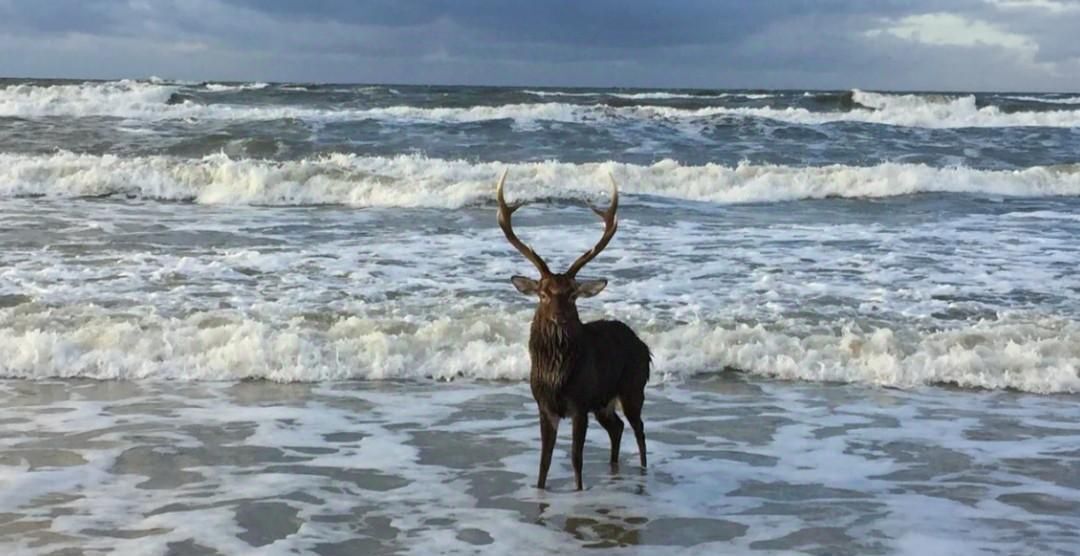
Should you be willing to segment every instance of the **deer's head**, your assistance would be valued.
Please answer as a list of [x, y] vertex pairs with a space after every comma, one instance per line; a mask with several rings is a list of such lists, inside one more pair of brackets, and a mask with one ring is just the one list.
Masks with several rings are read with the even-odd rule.
[[508, 172], [504, 171], [497, 185], [498, 221], [508, 241], [538, 269], [540, 276], [538, 280], [522, 276], [513, 276], [510, 281], [521, 293], [538, 296], [536, 317], [539, 321], [552, 323], [563, 327], [580, 323], [576, 307], [576, 299], [591, 297], [601, 292], [607, 284], [607, 280], [576, 280], [576, 274], [605, 248], [617, 230], [618, 189], [615, 181], [611, 177], [612, 191], [611, 205], [605, 211], [589, 205], [602, 219], [605, 226], [603, 236], [595, 246], [573, 262], [565, 273], [553, 273], [545, 262], [533, 249], [516, 237], [511, 224], [511, 215], [524, 204], [518, 203], [508, 206], [504, 197], [504, 183]]

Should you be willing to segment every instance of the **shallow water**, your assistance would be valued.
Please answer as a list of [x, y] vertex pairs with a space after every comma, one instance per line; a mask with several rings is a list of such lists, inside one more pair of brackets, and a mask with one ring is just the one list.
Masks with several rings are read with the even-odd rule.
[[[276, 381], [405, 378], [525, 379], [528, 367], [525, 345], [533, 300], [516, 293], [507, 278], [531, 270], [495, 227], [493, 207], [353, 210], [339, 207], [219, 207], [140, 201], [11, 199], [0, 206], [0, 246], [0, 375], [12, 378], [75, 377], [184, 380], [268, 378]], [[640, 332], [655, 353], [655, 381], [704, 374], [729, 366], [764, 375], [811, 380], [836, 380], [906, 387], [938, 383], [1044, 392], [1080, 391], [1080, 281], [1075, 272], [1080, 224], [1073, 216], [1080, 202], [1073, 198], [987, 200], [925, 195], [876, 201], [839, 199], [730, 206], [672, 204], [668, 201], [624, 200], [618, 238], [583, 272], [611, 280], [606, 292], [580, 303], [583, 318], [613, 317], [625, 320]], [[570, 203], [523, 208], [516, 216], [518, 231], [559, 269], [599, 238], [599, 227], [588, 211]]]
[[[1080, 390], [1080, 98], [1074, 94], [550, 89], [135, 81], [83, 82], [0, 79], [0, 554], [493, 553], [548, 551], [863, 554], [1068, 554], [1076, 551], [1080, 510], [1077, 394]], [[651, 468], [642, 473], [627, 442], [618, 474], [607, 469], [607, 436], [594, 424], [586, 455], [586, 493], [571, 492], [565, 424], [549, 492], [534, 490], [539, 434], [526, 384], [528, 324], [534, 301], [515, 293], [507, 278], [533, 270], [506, 242], [495, 223], [492, 186], [500, 171], [509, 170], [509, 198], [531, 203], [514, 215], [517, 232], [559, 269], [593, 245], [601, 230], [581, 200], [604, 203], [610, 175], [621, 187], [619, 234], [582, 276], [609, 278], [608, 290], [580, 304], [583, 318], [614, 317], [628, 322], [652, 348], [654, 365], [646, 409]]]
[[893, 93], [862, 91], [704, 91], [174, 82], [165, 80], [83, 82], [0, 79], [0, 377], [300, 381], [402, 378], [523, 379], [528, 365], [523, 346], [532, 302], [509, 287], [508, 276], [533, 271], [506, 243], [494, 222], [493, 183], [500, 171], [509, 170], [509, 198], [532, 202], [515, 216], [518, 232], [558, 269], [593, 245], [600, 231], [581, 200], [605, 198], [610, 174], [621, 185], [620, 232], [584, 273], [610, 279], [608, 290], [581, 305], [586, 318], [619, 317], [640, 332], [655, 353], [657, 382], [733, 367], [766, 376], [910, 387], [939, 383], [1044, 393], [1080, 391], [1080, 280], [1076, 275], [1080, 229], [1080, 105], [1075, 94]]
[[0, 544], [7, 553], [51, 553], [66, 548], [78, 553], [262, 554], [505, 553], [516, 551], [574, 552], [587, 547], [603, 552], [875, 554], [1075, 554], [1080, 516], [1080, 428], [1075, 419], [1076, 396], [926, 389], [903, 391], [858, 386], [778, 382], [722, 373], [709, 379], [648, 389], [646, 413], [650, 468], [641, 471], [633, 443], [625, 444], [618, 473], [607, 468], [607, 436], [593, 423], [585, 452], [585, 492], [573, 492], [567, 427], [563, 427], [547, 492], [534, 489], [539, 446], [535, 409], [525, 384], [494, 383], [339, 382], [315, 384], [7, 381], [0, 383]]

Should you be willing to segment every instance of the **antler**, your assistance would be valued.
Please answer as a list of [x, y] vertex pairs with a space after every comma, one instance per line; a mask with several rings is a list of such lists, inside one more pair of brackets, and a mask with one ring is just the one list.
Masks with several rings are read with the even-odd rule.
[[540, 271], [542, 278], [552, 274], [544, 260], [531, 248], [519, 239], [512, 229], [511, 216], [524, 203], [516, 203], [511, 206], [507, 206], [504, 197], [503, 189], [508, 170], [504, 170], [499, 180], [497, 187], [498, 222], [508, 241]]
[[576, 260], [567, 270], [566, 275], [573, 278], [577, 272], [600, 253], [607, 245], [614, 235], [617, 229], [617, 224], [616, 213], [618, 206], [618, 192], [617, 185], [613, 177], [609, 173], [609, 178], [612, 185], [612, 193], [611, 204], [607, 210], [603, 211], [590, 204], [590, 208], [604, 220], [605, 229], [602, 237], [596, 245]]

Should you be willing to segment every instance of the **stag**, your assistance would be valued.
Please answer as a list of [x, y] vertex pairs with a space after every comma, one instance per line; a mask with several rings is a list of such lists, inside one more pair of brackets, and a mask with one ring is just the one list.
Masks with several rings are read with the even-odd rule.
[[569, 416], [572, 421], [572, 460], [576, 489], [582, 490], [582, 460], [589, 413], [593, 413], [599, 423], [609, 434], [611, 445], [610, 463], [613, 471], [617, 470], [621, 440], [624, 424], [615, 411], [619, 406], [634, 431], [642, 468], [646, 466], [645, 436], [641, 413], [644, 400], [644, 390], [649, 378], [651, 356], [648, 346], [625, 324], [616, 320], [599, 320], [582, 324], [576, 306], [576, 299], [595, 296], [607, 286], [607, 280], [577, 280], [576, 274], [607, 246], [617, 230], [618, 188], [612, 177], [611, 205], [605, 211], [589, 205], [603, 220], [604, 232], [598, 243], [574, 262], [564, 274], [553, 273], [543, 259], [513, 233], [511, 216], [523, 203], [508, 206], [504, 198], [505, 170], [497, 184], [498, 222], [508, 241], [538, 269], [541, 278], [535, 280], [522, 276], [513, 276], [510, 281], [522, 294], [538, 296], [538, 304], [532, 321], [529, 341], [531, 390], [538, 407], [542, 449], [537, 488], [545, 488], [560, 419]]

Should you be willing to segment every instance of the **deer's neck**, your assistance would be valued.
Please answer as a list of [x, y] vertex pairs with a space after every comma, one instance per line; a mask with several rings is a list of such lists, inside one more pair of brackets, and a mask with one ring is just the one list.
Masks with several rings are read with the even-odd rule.
[[582, 349], [583, 324], [579, 321], [575, 321], [561, 325], [555, 323], [548, 319], [537, 316], [533, 321], [531, 329], [529, 345], [534, 375], [538, 373], [547, 375], [551, 378], [560, 377], [570, 371], [576, 362]]

